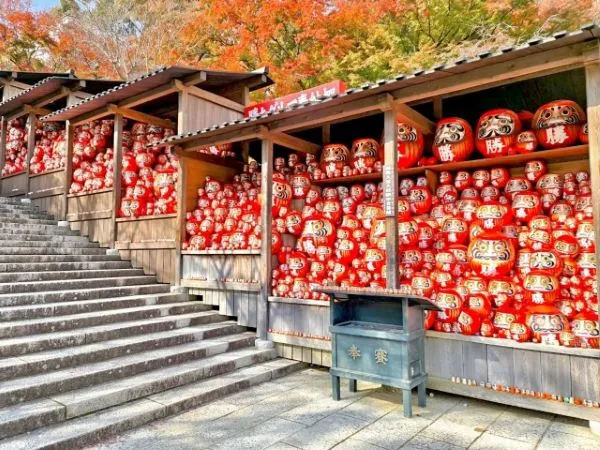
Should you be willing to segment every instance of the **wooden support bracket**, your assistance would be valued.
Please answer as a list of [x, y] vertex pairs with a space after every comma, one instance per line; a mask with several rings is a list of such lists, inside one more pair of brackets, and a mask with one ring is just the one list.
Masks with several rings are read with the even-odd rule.
[[24, 113], [29, 114], [34, 114], [38, 116], [44, 116], [50, 113], [52, 111], [51, 110], [31, 105], [24, 105], [23, 110]]
[[176, 127], [175, 123], [170, 120], [160, 118], [155, 116], [131, 109], [117, 106], [117, 105], [112, 104], [108, 106], [108, 110], [110, 113], [123, 115], [125, 117], [138, 121], [153, 125], [161, 126], [162, 127], [175, 129]]
[[410, 125], [420, 130], [425, 134], [435, 134], [436, 124], [412, 108], [403, 103], [402, 103], [397, 100], [390, 94], [388, 94], [388, 101], [390, 105], [390, 109], [394, 111], [397, 118]]

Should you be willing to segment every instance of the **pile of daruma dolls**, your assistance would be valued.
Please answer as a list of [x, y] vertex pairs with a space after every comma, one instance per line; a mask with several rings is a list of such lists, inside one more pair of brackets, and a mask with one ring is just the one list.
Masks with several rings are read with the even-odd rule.
[[48, 122], [36, 125], [36, 141], [32, 156], [29, 162], [29, 169], [31, 174], [41, 174], [53, 170], [65, 167], [67, 152], [67, 145], [64, 127], [59, 122]]
[[25, 171], [27, 163], [27, 132], [23, 120], [19, 119], [13, 119], [7, 122], [7, 126], [5, 152], [5, 160], [1, 175], [6, 176], [18, 174]]
[[124, 131], [122, 140], [123, 152], [121, 174], [121, 201], [118, 216], [122, 218], [130, 218], [170, 214], [177, 213], [177, 198], [176, 185], [178, 173], [179, 159], [172, 146], [159, 147], [154, 144], [174, 134], [174, 130], [155, 125], [134, 122], [130, 129]]
[[261, 208], [259, 200], [261, 181], [260, 167], [256, 161], [252, 161], [244, 167], [242, 173], [234, 176], [231, 183], [224, 183], [207, 177], [203, 188], [197, 189], [197, 203], [195, 209], [186, 213], [186, 230], [187, 238], [182, 245], [183, 250], [237, 250], [260, 249], [261, 243], [261, 235], [260, 220]]

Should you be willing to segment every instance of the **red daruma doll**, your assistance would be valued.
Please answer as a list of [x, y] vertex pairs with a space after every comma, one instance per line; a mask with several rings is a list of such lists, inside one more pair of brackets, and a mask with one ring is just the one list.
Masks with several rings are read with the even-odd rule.
[[437, 125], [436, 132], [432, 149], [435, 156], [442, 162], [457, 162], [467, 160], [471, 154], [474, 148], [472, 129], [468, 122], [463, 119], [456, 117], [450, 117], [439, 121]]
[[504, 156], [508, 155], [514, 148], [517, 134], [521, 131], [521, 121], [516, 113], [508, 109], [494, 109], [484, 113], [479, 119], [476, 130], [476, 146], [478, 150], [484, 157], [489, 158]]
[[548, 149], [563, 147], [572, 145], [577, 141], [579, 132], [581, 127], [586, 121], [586, 117], [582, 108], [576, 102], [569, 100], [556, 100], [540, 107], [535, 113], [532, 121], [532, 125], [539, 143], [543, 148]]
[[398, 120], [397, 125], [397, 137], [398, 159], [398, 169], [404, 169], [416, 166], [419, 160], [423, 155], [425, 143], [423, 135], [420, 131], [413, 127]]

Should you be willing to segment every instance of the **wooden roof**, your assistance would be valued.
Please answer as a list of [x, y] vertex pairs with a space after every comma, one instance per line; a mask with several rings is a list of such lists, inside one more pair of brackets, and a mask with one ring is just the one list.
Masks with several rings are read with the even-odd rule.
[[[418, 70], [410, 74], [402, 74], [393, 78], [365, 84], [348, 90], [344, 93], [310, 102], [298, 104], [281, 111], [272, 112], [256, 117], [240, 119], [215, 125], [211, 127], [170, 137], [162, 141], [159, 145], [180, 145], [184, 147], [242, 140], [261, 136], [261, 129], [283, 131], [298, 129], [298, 123], [317, 125], [321, 122], [326, 110], [329, 117], [337, 111], [342, 115], [353, 107], [357, 114], [378, 109], [392, 99], [407, 103], [453, 91], [453, 86], [446, 87], [461, 74], [474, 87], [478, 85], [484, 86], [494, 82], [510, 82], [510, 73], [515, 71], [516, 60], [526, 68], [529, 62], [534, 66], [566, 70], [570, 64], [580, 64], [585, 50], [582, 46], [589, 41], [593, 41], [595, 46], [600, 34], [600, 25], [590, 24], [572, 32], [563, 31], [546, 38], [535, 38], [521, 45], [502, 48], [496, 51], [485, 51], [472, 58], [464, 58], [449, 63], [437, 65], [429, 69]], [[561, 51], [554, 56], [558, 61], [546, 61], [545, 53], [552, 50]], [[471, 81], [468, 77], [469, 72], [477, 73]], [[491, 70], [497, 67], [497, 71]]]
[[180, 66], [172, 66], [164, 67], [154, 71], [88, 98], [80, 102], [52, 113], [42, 118], [43, 121], [61, 121], [71, 119], [100, 109], [112, 104], [149, 91], [157, 88], [177, 79], [197, 77], [198, 81], [193, 84], [210, 92], [236, 83], [246, 83], [251, 90], [256, 90], [274, 83], [268, 76], [268, 69], [263, 68], [250, 72], [230, 72], [198, 69]]

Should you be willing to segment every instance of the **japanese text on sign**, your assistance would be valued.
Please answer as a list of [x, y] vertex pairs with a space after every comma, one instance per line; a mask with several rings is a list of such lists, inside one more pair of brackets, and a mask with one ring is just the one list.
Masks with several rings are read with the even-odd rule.
[[386, 217], [391, 217], [395, 216], [394, 199], [395, 198], [394, 191], [394, 167], [391, 165], [383, 165], [383, 178], [384, 200], [384, 212]]
[[245, 117], [255, 117], [272, 112], [280, 111], [298, 104], [303, 104], [312, 102], [339, 94], [345, 92], [347, 86], [341, 81], [337, 80], [316, 87], [291, 94], [249, 106], [245, 108], [244, 113]]

